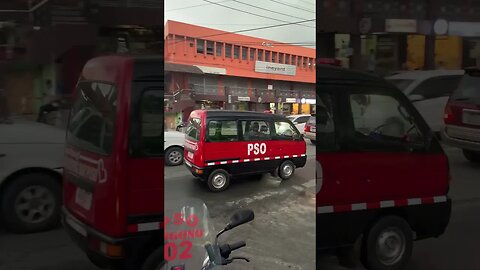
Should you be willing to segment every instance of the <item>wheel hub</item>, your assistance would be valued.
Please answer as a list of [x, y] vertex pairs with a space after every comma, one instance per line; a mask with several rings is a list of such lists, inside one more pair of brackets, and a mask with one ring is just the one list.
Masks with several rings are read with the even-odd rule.
[[14, 206], [15, 211], [17, 215], [23, 222], [30, 223], [40, 223], [44, 221], [49, 218], [52, 214], [54, 210], [55, 204], [55, 200], [52, 192], [46, 188], [42, 186], [30, 186], [21, 191], [18, 195], [15, 201]]
[[396, 228], [391, 228], [385, 230], [381, 233], [377, 239], [376, 245], [377, 257], [382, 264], [387, 265], [392, 265], [400, 261], [403, 256], [405, 252], [406, 246], [406, 240], [402, 233]]

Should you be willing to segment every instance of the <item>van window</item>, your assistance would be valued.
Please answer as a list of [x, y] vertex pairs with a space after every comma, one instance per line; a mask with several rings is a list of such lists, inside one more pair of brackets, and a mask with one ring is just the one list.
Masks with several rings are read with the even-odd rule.
[[241, 123], [243, 138], [246, 141], [271, 140], [271, 130], [269, 122], [265, 121], [255, 120], [243, 120], [245, 121], [241, 121]]
[[200, 139], [201, 124], [201, 120], [198, 118], [190, 118], [189, 121], [188, 126], [186, 131], [186, 135], [190, 140], [197, 141]]
[[371, 147], [388, 147], [390, 143], [405, 143], [407, 136], [412, 142], [421, 143], [422, 141], [421, 136], [412, 119], [401, 105], [398, 100], [391, 96], [374, 94], [376, 95], [350, 95], [350, 101], [356, 138], [360, 140], [359, 146], [368, 148]]
[[317, 96], [317, 112], [316, 116], [311, 117], [315, 123], [316, 127], [316, 149], [320, 152], [331, 151], [335, 150], [336, 146], [335, 131], [334, 119], [333, 104], [333, 98], [331, 94], [324, 93]]
[[144, 155], [153, 156], [160, 155], [164, 152], [163, 143], [164, 142], [163, 135], [163, 92], [159, 90], [149, 90], [144, 92], [140, 102], [141, 139], [141, 151]]
[[480, 74], [477, 73], [479, 72], [470, 72], [473, 74], [467, 74], [462, 78], [457, 90], [454, 91], [452, 95], [452, 100], [464, 100], [479, 99], [480, 97]]
[[299, 138], [300, 135], [298, 131], [289, 123], [285, 121], [275, 121], [275, 138], [280, 140], [284, 139], [291, 140], [295, 138]]
[[298, 117], [295, 121], [296, 123], [301, 124], [306, 123], [310, 118], [310, 116], [300, 116], [302, 117]]
[[67, 143], [92, 152], [105, 155], [111, 154], [113, 145], [116, 108], [117, 91], [114, 85], [101, 82], [84, 81], [78, 83], [76, 90], [77, 94], [71, 110], [68, 129], [67, 130]]
[[458, 86], [462, 77], [460, 76], [445, 76], [439, 77], [429, 79], [423, 82], [412, 91], [411, 95], [420, 95], [427, 99], [431, 99], [441, 97], [447, 97], [451, 95], [451, 94]]
[[238, 141], [238, 136], [237, 121], [220, 121], [212, 120], [208, 122], [208, 132], [207, 141], [212, 142], [229, 142]]

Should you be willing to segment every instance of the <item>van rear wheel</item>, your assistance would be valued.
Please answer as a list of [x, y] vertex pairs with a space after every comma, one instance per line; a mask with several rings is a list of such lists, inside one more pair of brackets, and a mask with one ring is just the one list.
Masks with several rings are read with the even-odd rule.
[[226, 170], [222, 169], [219, 169], [215, 170], [209, 175], [207, 183], [210, 190], [214, 192], [219, 192], [225, 190], [229, 185], [230, 180], [230, 176], [228, 172]]
[[284, 180], [291, 178], [294, 173], [295, 169], [295, 166], [292, 161], [288, 160], [286, 160], [280, 165], [278, 173], [281, 179]]
[[413, 235], [409, 225], [404, 219], [396, 216], [386, 216], [373, 225], [364, 239], [362, 247], [362, 262], [367, 269], [378, 270], [392, 270], [403, 269], [408, 262], [412, 253], [413, 241]]

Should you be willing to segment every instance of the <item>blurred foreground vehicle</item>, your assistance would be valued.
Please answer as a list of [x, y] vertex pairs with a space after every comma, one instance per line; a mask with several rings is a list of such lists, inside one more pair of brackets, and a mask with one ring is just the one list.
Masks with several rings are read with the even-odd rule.
[[153, 57], [105, 56], [93, 59], [86, 63], [78, 83], [67, 129], [64, 177], [64, 205], [62, 221], [67, 232], [93, 263], [102, 268], [109, 267], [119, 269], [141, 269], [146, 259], [163, 243], [164, 195], [164, 104], [163, 57]]
[[165, 151], [165, 155], [166, 159], [165, 162], [167, 166], [177, 166], [182, 164], [184, 158], [183, 154], [184, 150], [183, 147], [185, 140], [185, 134], [181, 132], [175, 131], [167, 131], [164, 133], [165, 141], [165, 146], [164, 144]]
[[358, 256], [365, 267], [372, 270], [395, 269], [404, 269], [412, 253], [413, 241], [442, 236], [449, 222], [451, 209], [451, 201], [448, 197], [450, 176], [448, 159], [439, 142], [421, 116], [404, 94], [383, 79], [366, 74], [330, 67], [317, 66], [317, 185], [317, 246], [319, 253], [335, 251], [342, 261], [347, 262]]
[[464, 70], [431, 70], [427, 71], [408, 71], [385, 78], [399, 88], [413, 103], [416, 108], [420, 113], [430, 127], [434, 132], [439, 133], [443, 127], [443, 116], [445, 107], [449, 97], [458, 86], [464, 73]]
[[0, 207], [1, 219], [8, 229], [15, 232], [26, 233], [47, 230], [59, 224], [61, 200], [62, 171], [64, 150], [64, 141], [65, 135], [64, 131], [47, 125], [30, 121], [13, 119], [7, 123], [0, 123]]
[[445, 127], [442, 133], [443, 138], [447, 144], [463, 149], [463, 153], [466, 159], [472, 162], [480, 163], [480, 68], [466, 69], [466, 73], [461, 82], [457, 90], [455, 90], [451, 96], [445, 109], [444, 117]]

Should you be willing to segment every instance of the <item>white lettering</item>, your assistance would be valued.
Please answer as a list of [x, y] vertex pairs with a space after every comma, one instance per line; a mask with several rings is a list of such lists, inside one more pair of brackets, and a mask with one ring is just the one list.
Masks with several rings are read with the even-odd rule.
[[254, 155], [265, 154], [267, 150], [267, 147], [265, 143], [260, 143], [262, 144], [256, 143], [252, 144], [247, 144], [247, 155], [249, 155], [250, 157], [252, 150]]

